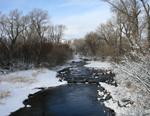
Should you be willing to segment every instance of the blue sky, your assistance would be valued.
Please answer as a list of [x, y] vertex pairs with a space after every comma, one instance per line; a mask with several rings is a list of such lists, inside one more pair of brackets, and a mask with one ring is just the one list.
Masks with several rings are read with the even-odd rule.
[[40, 8], [48, 11], [51, 18], [51, 22], [55, 24], [62, 24], [66, 25], [67, 28], [65, 32], [65, 38], [67, 39], [83, 37], [87, 32], [94, 31], [99, 24], [102, 23], [106, 22], [111, 16], [109, 5], [99, 0], [0, 0], [0, 11], [6, 13], [7, 13], [11, 10], [16, 9], [16, 8], [26, 13], [30, 11], [35, 8]]

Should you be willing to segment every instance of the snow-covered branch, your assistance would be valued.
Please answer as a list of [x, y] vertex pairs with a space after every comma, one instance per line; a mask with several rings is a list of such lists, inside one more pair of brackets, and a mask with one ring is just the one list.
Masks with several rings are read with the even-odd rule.
[[131, 77], [132, 82], [138, 82], [135, 84], [138, 84], [140, 82], [146, 89], [150, 94], [150, 69], [149, 71], [150, 67], [149, 56], [142, 56], [135, 54], [135, 57], [138, 57], [138, 61], [133, 61], [128, 59], [130, 58], [126, 57], [125, 58], [125, 59], [123, 63], [124, 64], [115, 64], [120, 71], [127, 74], [130, 78]]

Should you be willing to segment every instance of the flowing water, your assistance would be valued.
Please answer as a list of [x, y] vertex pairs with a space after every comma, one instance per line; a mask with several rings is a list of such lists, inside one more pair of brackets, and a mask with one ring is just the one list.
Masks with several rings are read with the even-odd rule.
[[[53, 88], [50, 88], [46, 90], [39, 92], [31, 96], [26, 100], [24, 102], [25, 105], [30, 105], [30, 107], [24, 107], [15, 112], [10, 115], [13, 116], [112, 116], [114, 115], [113, 111], [105, 107], [104, 107], [103, 103], [97, 100], [97, 92], [98, 88], [96, 84], [81, 84], [75, 83], [77, 84], [69, 84]], [[72, 73], [69, 74], [70, 77], [66, 77], [67, 79], [72, 77], [80, 79], [81, 76], [83, 80], [84, 77], [90, 76], [91, 73], [89, 69], [86, 68], [79, 65], [74, 65], [72, 69], [71, 67], [70, 69]]]

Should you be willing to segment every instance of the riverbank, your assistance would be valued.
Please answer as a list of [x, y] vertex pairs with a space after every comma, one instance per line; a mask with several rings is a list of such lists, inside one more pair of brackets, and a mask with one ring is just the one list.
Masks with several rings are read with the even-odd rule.
[[[36, 114], [40, 116], [49, 116], [53, 114], [54, 115], [58, 116], [65, 115], [70, 116], [82, 115], [89, 116], [94, 115], [99, 116], [97, 115], [108, 116], [115, 116], [115, 115], [114, 111], [109, 108], [106, 108], [103, 103], [104, 102], [99, 102], [97, 99], [97, 90], [100, 88], [96, 85], [99, 85], [99, 82], [104, 82], [112, 84], [114, 75], [111, 71], [108, 75], [108, 71], [104, 70], [99, 70], [91, 68], [85, 67], [85, 65], [88, 66], [87, 61], [90, 62], [88, 59], [84, 59], [80, 58], [82, 59], [77, 59], [70, 61], [69, 65], [64, 67], [57, 71], [57, 75], [56, 77], [61, 81], [65, 80], [68, 84], [64, 86], [62, 86], [46, 89], [31, 95], [23, 102], [25, 106], [12, 113], [11, 112], [11, 116], [24, 116], [28, 115], [32, 116]], [[101, 61], [100, 67], [105, 66], [105, 68], [107, 64], [104, 65]], [[31, 107], [26, 107], [26, 106], [30, 106]]]
[[[141, 83], [126, 73], [122, 71], [122, 67], [126, 68], [126, 70], [130, 71], [132, 74], [132, 70], [135, 68], [138, 69], [138, 70], [136, 70], [138, 74], [142, 73], [141, 70], [139, 71], [138, 72], [139, 68], [138, 66], [131, 62], [127, 63], [130, 64], [132, 66], [131, 69], [127, 66], [129, 65], [120, 65], [112, 64], [108, 62], [94, 61], [88, 63], [88, 65], [85, 66], [98, 69], [112, 69], [116, 75], [114, 78], [117, 83], [117, 87], [104, 83], [100, 82], [100, 84], [105, 90], [107, 95], [109, 92], [109, 94], [111, 99], [104, 101], [105, 106], [114, 110], [117, 116], [144, 116], [142, 115], [149, 116], [150, 114], [150, 102], [149, 104], [150, 99], [150, 95], [147, 91], [145, 87], [143, 87]], [[105, 93], [98, 91], [99, 96], [103, 96], [103, 97], [107, 96], [104, 94]], [[99, 101], [102, 98], [98, 98]]]
[[[149, 95], [146, 90], [140, 83], [135, 81], [133, 78], [126, 74], [121, 71], [122, 66], [117, 64], [118, 66], [107, 61], [103, 62], [99, 61], [88, 61], [84, 64], [85, 63], [79, 62], [82, 60], [76, 59], [72, 61], [71, 61], [73, 66], [74, 67], [70, 68], [72, 76], [76, 77], [80, 72], [82, 76], [85, 77], [89, 76], [88, 72], [90, 72], [90, 70], [84, 68], [87, 67], [91, 69], [91, 71], [94, 71], [93, 68], [96, 69], [100, 69], [105, 70], [108, 75], [110, 72], [110, 70], [114, 72], [116, 76], [114, 78], [117, 83], [117, 86], [108, 84], [109, 83], [104, 83], [100, 82], [99, 85], [105, 89], [102, 92], [99, 88], [98, 93], [98, 100], [105, 99], [103, 102], [104, 102], [105, 106], [115, 111], [116, 115], [119, 116], [141, 116], [143, 115], [148, 116], [150, 115], [149, 102], [150, 98]], [[5, 116], [9, 114], [14, 111], [15, 111], [24, 106], [22, 102], [26, 99], [27, 99], [29, 94], [33, 94], [40, 90], [38, 89], [57, 86], [64, 84], [68, 84], [66, 83], [68, 82], [61, 80], [63, 82], [59, 82], [60, 78], [56, 78], [56, 76], [58, 76], [56, 71], [53, 71], [45, 68], [41, 68], [39, 69], [35, 69], [23, 71], [19, 71], [7, 74], [0, 75], [0, 108], [1, 116]], [[78, 69], [77, 70], [76, 65], [84, 65], [84, 67]], [[130, 63], [133, 67], [135, 65], [131, 63]], [[64, 69], [64, 67], [62, 68], [59, 67], [59, 69]], [[66, 73], [62, 73], [63, 75]], [[110, 99], [106, 99], [106, 97], [108, 98]], [[28, 107], [30, 107], [29, 104]]]
[[37, 92], [40, 91], [38, 88], [44, 88], [58, 86], [66, 83], [65, 81], [61, 82], [56, 78], [56, 72], [45, 68], [42, 68], [38, 69], [34, 69], [23, 71], [19, 71], [7, 74], [0, 75], [0, 110], [1, 116], [4, 116], [8, 115], [12, 112], [24, 106], [22, 102], [26, 99], [27, 99], [29, 94], [32, 94]]

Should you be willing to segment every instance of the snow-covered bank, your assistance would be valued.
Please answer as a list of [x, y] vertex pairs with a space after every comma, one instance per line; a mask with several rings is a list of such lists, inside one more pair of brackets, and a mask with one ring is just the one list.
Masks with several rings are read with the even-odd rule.
[[[118, 86], [117, 87], [104, 83], [100, 83], [101, 86], [105, 88], [105, 89], [112, 97], [112, 98], [104, 102], [105, 106], [114, 110], [117, 116], [150, 116], [150, 92], [149, 94], [147, 90], [143, 84], [143, 83], [147, 82], [148, 84], [148, 79], [150, 79], [148, 76], [150, 73], [149, 66], [150, 66], [148, 62], [146, 64], [145, 60], [146, 61], [145, 59], [143, 64], [143, 62], [129, 62], [126, 61], [125, 60], [126, 64], [117, 64], [117, 67], [115, 64], [111, 64], [107, 62], [95, 61], [90, 61], [88, 65], [85, 66], [95, 68], [109, 70], [109, 69], [113, 70], [116, 75], [114, 78], [117, 82]], [[103, 96], [103, 92], [100, 92], [100, 90], [98, 90], [99, 96]], [[142, 84], [139, 80], [138, 77], [143, 79]], [[102, 98], [98, 98], [99, 101]]]
[[2, 75], [0, 75], [0, 115], [2, 116], [6, 116], [10, 114], [10, 112], [12, 112], [23, 106], [23, 100], [25, 100], [29, 94], [35, 93], [36, 92], [40, 90], [34, 88], [45, 87], [52, 87], [57, 86], [68, 83], [66, 82], [59, 82], [58, 78], [56, 78], [56, 72], [44, 68], [42, 69], [37, 69], [22, 71], [20, 71], [8, 74]]
[[88, 64], [84, 66], [92, 68], [105, 69], [103, 70], [108, 69], [112, 69], [112, 67], [111, 63], [107, 62], [95, 61], [89, 61], [87, 62]]
[[[149, 99], [147, 95], [141, 94], [140, 91], [138, 93], [135, 86], [130, 88], [125, 87], [120, 85], [117, 87], [112, 86], [105, 83], [101, 83], [99, 84], [107, 90], [105, 91], [108, 91], [112, 97], [110, 100], [104, 102], [105, 106], [114, 110], [117, 116], [144, 116], [142, 115], [148, 116], [150, 112], [148, 109], [146, 111], [144, 107], [146, 101], [144, 100], [146, 100], [145, 97], [147, 97], [147, 100]], [[148, 102], [150, 101], [147, 101]]]

